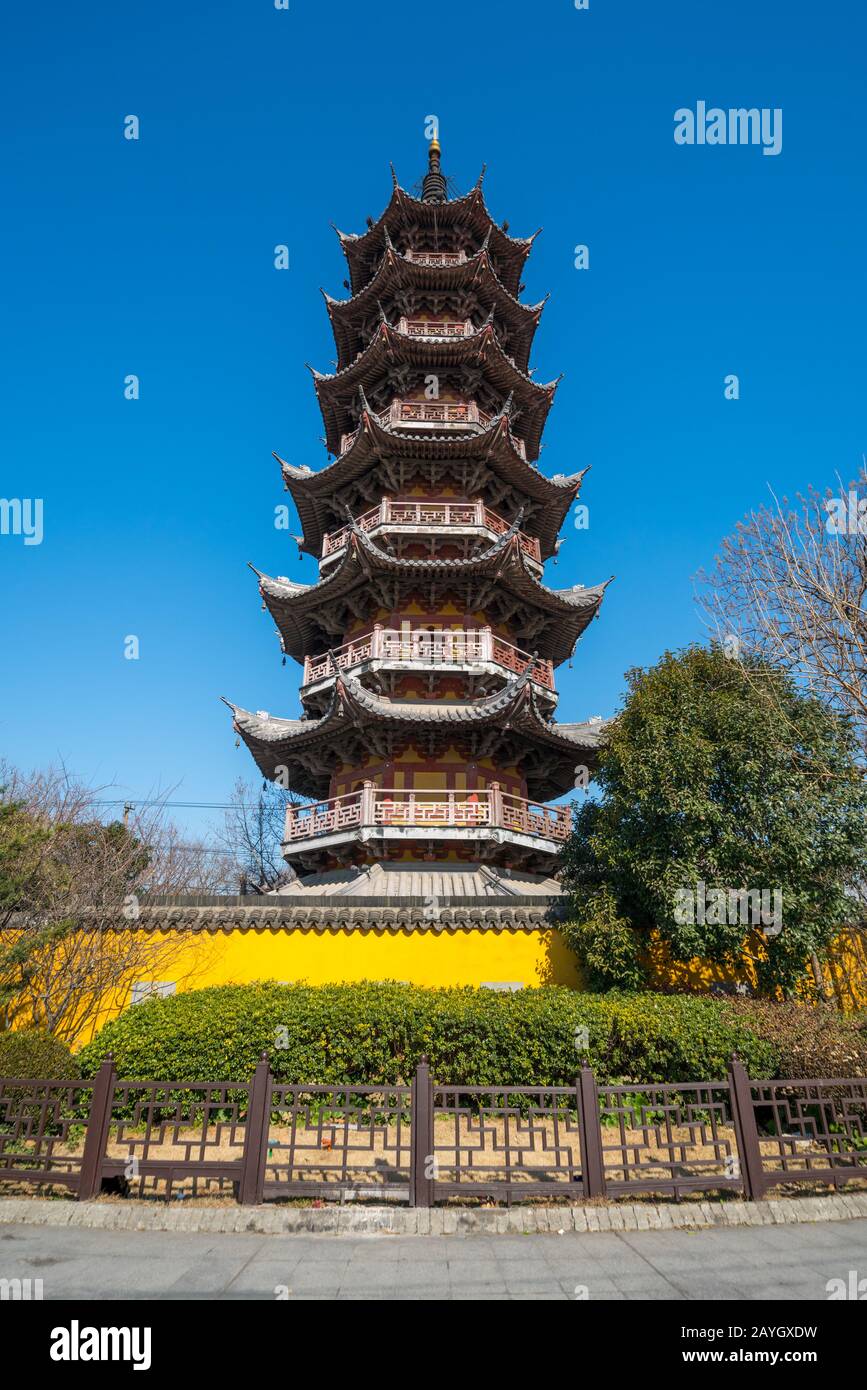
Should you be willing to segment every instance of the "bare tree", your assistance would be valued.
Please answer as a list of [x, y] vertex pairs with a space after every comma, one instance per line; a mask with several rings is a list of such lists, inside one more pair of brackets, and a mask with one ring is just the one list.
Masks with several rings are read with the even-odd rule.
[[165, 805], [157, 803], [126, 823], [100, 819], [99, 793], [75, 780], [62, 768], [25, 776], [10, 768], [0, 769], [0, 1028], [25, 1021], [74, 1042], [97, 1021], [126, 1004], [134, 982], [175, 978], [184, 940], [137, 926], [143, 894], [202, 890], [204, 879], [224, 873], [200, 846], [183, 846], [179, 831], [167, 820]]
[[257, 788], [238, 777], [231, 794], [231, 808], [225, 812], [223, 824], [214, 831], [215, 839], [234, 864], [235, 882], [243, 891], [264, 892], [272, 891], [291, 881], [295, 876], [284, 860], [282, 853], [287, 805], [295, 803], [295, 798], [274, 783], [268, 782]]
[[867, 756], [867, 465], [863, 465], [858, 478], [846, 488], [838, 478], [837, 488], [821, 493], [812, 488], [792, 504], [784, 496], [750, 514], [724, 542], [712, 573], [700, 575], [699, 604], [715, 635], [725, 644], [735, 642], [742, 653], [755, 653], [785, 670], [851, 720]]
[[191, 840], [166, 814], [167, 807], [161, 802], [155, 806], [133, 807], [126, 823], [130, 831], [148, 847], [149, 863], [141, 878], [140, 887], [148, 896], [207, 895], [235, 892], [236, 868], [233, 858], [226, 849], [206, 836]]
[[[852, 722], [867, 768], [867, 461], [863, 461], [859, 476], [846, 487], [838, 477], [837, 486], [822, 493], [811, 487], [805, 496], [797, 493], [794, 505], [771, 492], [772, 503], [752, 512], [724, 542], [712, 573], [699, 575], [698, 603], [712, 631], [727, 651], [743, 660], [747, 669], [752, 654], [788, 671], [796, 680]], [[858, 952], [867, 947], [867, 884], [853, 883], [851, 889], [861, 920], [854, 921], [849, 932]], [[820, 998], [826, 993], [819, 961], [814, 954], [811, 963]]]

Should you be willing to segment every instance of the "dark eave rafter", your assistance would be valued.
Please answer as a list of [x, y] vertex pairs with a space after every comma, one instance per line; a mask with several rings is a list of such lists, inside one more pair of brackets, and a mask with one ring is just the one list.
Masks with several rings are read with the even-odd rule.
[[262, 774], [272, 780], [280, 778], [303, 794], [326, 795], [330, 773], [344, 759], [347, 741], [355, 737], [359, 745], [369, 751], [386, 750], [381, 735], [388, 735], [387, 747], [419, 737], [440, 745], [471, 739], [488, 732], [484, 745], [491, 753], [508, 745], [509, 751], [527, 760], [531, 795], [547, 798], [564, 794], [573, 784], [576, 762], [592, 768], [605, 731], [601, 720], [578, 724], [551, 723], [540, 704], [527, 671], [496, 694], [471, 702], [419, 702], [389, 699], [368, 690], [348, 672], [336, 680], [327, 709], [319, 719], [279, 719], [264, 713], [255, 714], [230, 704], [235, 729], [250, 750]]
[[309, 585], [258, 574], [261, 595], [278, 628], [284, 652], [299, 661], [342, 639], [350, 618], [365, 622], [376, 607], [395, 608], [402, 597], [418, 592], [432, 603], [446, 592], [461, 592], [468, 608], [484, 610], [488, 605], [513, 622], [517, 634], [537, 647], [540, 655], [558, 664], [570, 656], [579, 637], [597, 613], [607, 584], [554, 590], [541, 583], [530, 568], [518, 539], [520, 517], [494, 544], [469, 559], [413, 559], [391, 555], [355, 525], [342, 557], [326, 578]]
[[358, 390], [372, 390], [397, 368], [425, 374], [438, 366], [443, 374], [470, 366], [478, 367], [491, 388], [503, 398], [511, 395], [528, 457], [532, 460], [538, 456], [543, 428], [560, 378], [550, 383], [538, 383], [522, 371], [505, 355], [490, 321], [471, 335], [463, 338], [430, 340], [412, 337], [383, 322], [368, 346], [352, 364], [335, 374], [322, 374], [311, 368], [326, 432], [326, 444], [331, 454], [339, 454], [341, 437], [350, 431], [358, 418]]
[[409, 228], [422, 228], [431, 246], [415, 249], [436, 249], [437, 238], [453, 230], [474, 243], [472, 249], [477, 249], [487, 238], [500, 278], [510, 293], [517, 296], [522, 270], [538, 231], [528, 238], [511, 238], [494, 220], [486, 206], [480, 181], [463, 197], [436, 204], [427, 203], [412, 196], [395, 181], [390, 201], [378, 220], [363, 235], [344, 233], [335, 227], [349, 267], [352, 294], [363, 288], [386, 248], [386, 232], [395, 241]]
[[348, 499], [340, 493], [373, 474], [363, 494], [368, 502], [390, 490], [393, 495], [400, 489], [400, 464], [437, 467], [444, 478], [452, 477], [472, 495], [487, 471], [496, 476], [503, 487], [514, 491], [524, 508], [523, 531], [540, 539], [543, 559], [555, 553], [558, 533], [570, 507], [579, 494], [587, 468], [570, 475], [545, 476], [524, 458], [512, 433], [508, 413], [503, 410], [482, 432], [457, 438], [453, 435], [414, 435], [392, 429], [367, 408], [362, 410], [360, 426], [344, 454], [319, 470], [292, 465], [279, 458], [285, 488], [292, 496], [300, 516], [303, 533], [302, 549], [318, 558], [325, 532], [343, 523], [343, 509]]
[[352, 298], [342, 300], [334, 298], [322, 291], [330, 318], [341, 368], [353, 360], [363, 346], [363, 327], [377, 315], [382, 304], [401, 291], [422, 295], [426, 293], [448, 295], [464, 290], [473, 292], [484, 309], [495, 314], [510, 330], [517, 364], [522, 371], [526, 370], [533, 338], [546, 301], [531, 305], [523, 304], [509, 292], [496, 275], [486, 244], [464, 262], [454, 265], [432, 266], [412, 261], [397, 251], [389, 242], [384, 256], [371, 280]]

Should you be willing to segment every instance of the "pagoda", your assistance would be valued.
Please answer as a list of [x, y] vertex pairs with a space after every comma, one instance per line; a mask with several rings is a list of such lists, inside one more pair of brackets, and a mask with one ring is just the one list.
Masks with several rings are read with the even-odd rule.
[[318, 471], [277, 459], [300, 518], [299, 548], [317, 559], [320, 577], [310, 585], [257, 572], [262, 601], [275, 622], [283, 653], [301, 665], [301, 718], [281, 718], [231, 705], [235, 727], [263, 775], [296, 794], [286, 816], [284, 855], [298, 875], [284, 892], [293, 895], [362, 894], [390, 902], [556, 894], [555, 862], [570, 829], [569, 805], [550, 805], [575, 786], [577, 769], [591, 769], [604, 732], [602, 721], [558, 722], [555, 673], [599, 610], [606, 584], [553, 589], [543, 581], [544, 564], [559, 550], [558, 533], [580, 490], [585, 471], [548, 478], [538, 468], [541, 437], [558, 383], [536, 383], [527, 362], [544, 305], [521, 303], [522, 271], [535, 237], [515, 238], [491, 219], [479, 181], [466, 196], [450, 197], [437, 139], [430, 142], [427, 172], [414, 195], [395, 182], [387, 208], [361, 235], [337, 233], [348, 265], [347, 299], [324, 295], [338, 354], [333, 374], [313, 373], [330, 462]]

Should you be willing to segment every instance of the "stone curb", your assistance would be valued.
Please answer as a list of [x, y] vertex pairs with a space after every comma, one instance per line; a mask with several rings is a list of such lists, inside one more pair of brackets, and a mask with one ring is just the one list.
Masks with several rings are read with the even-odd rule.
[[0, 1198], [0, 1223], [93, 1229], [225, 1233], [345, 1235], [403, 1235], [550, 1234], [692, 1229], [787, 1224], [867, 1218], [867, 1192], [838, 1195], [795, 1197], [754, 1202], [735, 1201], [676, 1204], [621, 1203], [602, 1205], [468, 1209], [452, 1208], [412, 1209], [337, 1205], [320, 1208], [285, 1208], [276, 1206], [201, 1208], [140, 1203], [58, 1202], [35, 1198]]

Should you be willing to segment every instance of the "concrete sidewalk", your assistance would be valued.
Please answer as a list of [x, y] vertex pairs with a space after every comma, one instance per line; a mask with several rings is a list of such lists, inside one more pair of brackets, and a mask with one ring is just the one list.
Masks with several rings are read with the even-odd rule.
[[827, 1300], [829, 1279], [848, 1280], [851, 1270], [867, 1273], [867, 1219], [842, 1222], [691, 1231], [648, 1231], [584, 1234], [479, 1236], [466, 1240], [442, 1236], [324, 1236], [131, 1232], [14, 1224], [0, 1225], [0, 1279], [41, 1278], [45, 1300], [204, 1299], [308, 1300], [313, 1299], [422, 1300], [556, 1299], [581, 1300]]

